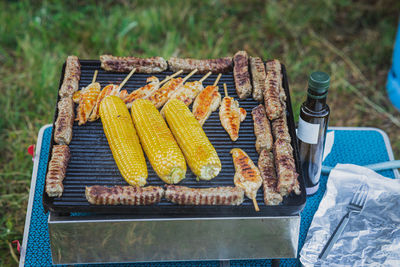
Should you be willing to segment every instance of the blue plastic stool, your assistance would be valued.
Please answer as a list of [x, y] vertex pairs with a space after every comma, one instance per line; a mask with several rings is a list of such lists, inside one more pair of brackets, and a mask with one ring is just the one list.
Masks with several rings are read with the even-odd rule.
[[393, 55], [392, 66], [389, 72], [387, 81], [387, 85], [386, 85], [389, 97], [391, 101], [396, 108], [400, 110], [400, 23], [399, 25], [397, 35], [395, 43]]

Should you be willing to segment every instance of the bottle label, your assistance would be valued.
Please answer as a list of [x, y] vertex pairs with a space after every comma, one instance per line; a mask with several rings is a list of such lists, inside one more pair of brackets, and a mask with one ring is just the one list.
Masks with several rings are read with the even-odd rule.
[[314, 124], [304, 121], [300, 116], [299, 118], [299, 122], [298, 126], [297, 137], [302, 141], [309, 144], [316, 144], [318, 143], [318, 139], [320, 127], [320, 124]]

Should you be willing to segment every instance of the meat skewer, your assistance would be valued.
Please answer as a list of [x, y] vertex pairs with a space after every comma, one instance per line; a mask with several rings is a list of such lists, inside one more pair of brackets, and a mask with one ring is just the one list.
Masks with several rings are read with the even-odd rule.
[[95, 82], [97, 75], [97, 70], [96, 70], [91, 84], [79, 91], [77, 92], [80, 92], [80, 96], [79, 105], [77, 111], [77, 120], [80, 122], [77, 124], [81, 125], [86, 123], [90, 114], [92, 111], [96, 103], [98, 95], [99, 95], [101, 87], [99, 83]]
[[258, 167], [260, 171], [261, 176], [263, 180], [264, 202], [267, 205], [277, 205], [281, 203], [283, 199], [281, 195], [277, 190], [277, 186], [278, 180], [275, 169], [273, 153], [265, 149], [263, 149], [260, 154], [258, 161]]
[[71, 142], [72, 136], [72, 130], [74, 119], [74, 104], [71, 97], [66, 97], [61, 99], [58, 103], [58, 113], [57, 118], [55, 124], [54, 137], [54, 141], [58, 144], [67, 144], [67, 145]]
[[245, 192], [246, 196], [252, 200], [256, 211], [259, 211], [259, 209], [256, 198], [258, 189], [262, 186], [262, 180], [260, 172], [248, 155], [240, 148], [233, 148], [230, 153], [232, 154], [235, 169], [234, 182], [236, 186], [242, 188]]
[[234, 64], [234, 70], [233, 68], [236, 90], [237, 94], [240, 99], [245, 99], [249, 96], [251, 95], [252, 89], [248, 65], [248, 56], [246, 52], [247, 51], [238, 51], [234, 56], [233, 60]]
[[281, 75], [280, 81], [279, 92], [279, 98], [281, 102], [281, 103], [284, 107], [285, 110], [286, 106], [286, 94], [283, 87], [282, 82], [282, 74], [281, 76], [282, 71], [281, 64], [279, 60], [275, 59], [267, 62], [266, 63], [266, 72], [275, 72]]
[[154, 76], [148, 77], [147, 80], [147, 84], [144, 86], [130, 93], [127, 97], [123, 99], [128, 108], [131, 108], [133, 101], [137, 99], [146, 99], [153, 93], [160, 88], [161, 85], [173, 78], [183, 72], [182, 71], [182, 70], [177, 72], [170, 76], [167, 76], [164, 80], [160, 82], [158, 78]]
[[102, 89], [97, 98], [96, 103], [88, 119], [89, 121], [93, 121], [97, 120], [100, 116], [99, 114], [99, 110], [101, 102], [106, 96], [110, 95], [119, 96], [120, 91], [121, 89], [133, 74], [134, 74], [136, 70], [135, 68], [131, 70], [131, 71], [127, 76], [122, 82], [120, 85], [109, 84]]
[[291, 142], [291, 137], [289, 133], [286, 116], [284, 114], [283, 116], [279, 118], [272, 121], [272, 132], [275, 139], [275, 140], [280, 139], [281, 139], [289, 143]]
[[[207, 79], [210, 74], [211, 76], [211, 72], [209, 72], [198, 81], [188, 82], [187, 82], [176, 91], [173, 94], [169, 99], [166, 104], [173, 99], [177, 99], [185, 103], [186, 106], [189, 106], [200, 92], [204, 90], [204, 88], [202, 84], [203, 81]], [[164, 107], [160, 112], [163, 117], [164, 117]]]
[[66, 62], [65, 72], [63, 82], [59, 91], [59, 96], [62, 98], [67, 97], [71, 97], [79, 88], [79, 83], [81, 71], [81, 66], [78, 57], [74, 56], [68, 56]]
[[110, 55], [101, 55], [100, 58], [102, 68], [107, 71], [123, 72], [127, 72], [133, 70], [131, 69], [136, 69], [140, 73], [158, 73], [162, 72], [166, 70], [168, 66], [166, 60], [161, 57], [142, 58], [132, 57], [118, 57]]
[[204, 88], [202, 84], [203, 81], [207, 79], [210, 74], [211, 76], [211, 72], [209, 72], [198, 81], [188, 82], [187, 82], [177, 90], [173, 93], [169, 100], [173, 99], [177, 99], [182, 101], [188, 106], [191, 104], [196, 97]]
[[180, 78], [174, 79], [174, 78], [170, 80], [164, 85], [160, 88], [151, 94], [148, 98], [156, 107], [156, 108], [160, 108], [165, 104], [175, 91], [179, 90], [179, 89], [191, 76], [197, 72], [197, 70], [193, 70], [192, 72], [187, 75], [184, 79]]
[[202, 126], [209, 117], [213, 111], [217, 110], [221, 102], [221, 96], [218, 91], [218, 87], [217, 85], [222, 75], [223, 74], [219, 74], [216, 79], [212, 86], [208, 86], [202, 91], [200, 93], [196, 98], [193, 104], [192, 113], [199, 122]]
[[198, 69], [199, 73], [205, 73], [210, 71], [213, 73], [218, 73], [229, 72], [232, 68], [232, 57], [227, 57], [215, 59], [199, 59], [183, 58], [179, 58], [171, 57], [168, 61], [169, 68], [173, 71], [182, 70], [187, 73], [195, 69]]
[[271, 132], [271, 128], [270, 123], [267, 117], [264, 106], [261, 104], [256, 107], [252, 109], [252, 114], [254, 126], [254, 132], [256, 137], [255, 148], [256, 146], [256, 151], [260, 154], [263, 149], [267, 150], [268, 151], [272, 150], [273, 142], [273, 138]]
[[239, 107], [239, 102], [228, 96], [227, 87], [224, 82], [224, 88], [225, 96], [222, 101], [219, 112], [220, 120], [222, 125], [229, 135], [232, 141], [236, 141], [238, 139], [239, 135], [240, 124], [245, 118], [247, 113], [244, 109]]
[[271, 121], [280, 117], [284, 115], [285, 107], [282, 103], [282, 94], [281, 90], [282, 85], [281, 68], [279, 61], [275, 60], [271, 62], [267, 62], [267, 75], [266, 84], [264, 92], [264, 98], [267, 116]]
[[46, 185], [45, 190], [49, 197], [59, 197], [62, 195], [64, 187], [63, 186], [63, 181], [65, 177], [67, 167], [70, 156], [70, 151], [68, 145], [54, 145], [52, 150], [52, 154], [51, 159], [49, 163], [46, 178]]
[[278, 178], [277, 191], [283, 196], [289, 195], [293, 190], [298, 196], [300, 193], [300, 188], [298, 180], [298, 174], [296, 170], [295, 162], [293, 156], [293, 149], [291, 145], [285, 141], [281, 139], [277, 139], [274, 144], [274, 148], [273, 151], [274, 153], [276, 170]]
[[191, 188], [183, 186], [171, 185], [166, 185], [165, 198], [169, 201], [181, 205], [239, 205], [243, 202], [244, 198], [244, 192], [242, 188], [236, 187], [228, 187], [202, 188]]
[[254, 100], [261, 102], [263, 99], [263, 93], [265, 89], [266, 73], [263, 61], [258, 57], [250, 57], [250, 65], [252, 80], [253, 89], [253, 93], [252, 95]]
[[159, 203], [164, 194], [164, 190], [162, 187], [154, 186], [141, 187], [131, 186], [118, 186], [108, 187], [97, 185], [93, 185], [95, 186], [86, 187], [85, 191], [85, 195], [88, 202], [94, 205], [149, 205]]

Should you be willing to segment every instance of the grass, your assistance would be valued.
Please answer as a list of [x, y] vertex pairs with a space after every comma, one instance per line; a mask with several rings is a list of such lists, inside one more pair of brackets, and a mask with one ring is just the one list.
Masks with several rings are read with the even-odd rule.
[[52, 121], [58, 83], [62, 64], [67, 55], [75, 54], [82, 58], [95, 58], [104, 53], [119, 55], [154, 56], [159, 55], [167, 58], [171, 56], [206, 58], [230, 55], [242, 48], [251, 54], [266, 58], [279, 58], [287, 67], [292, 93], [293, 106], [297, 117], [300, 104], [304, 101], [307, 77], [312, 70], [323, 70], [333, 75], [328, 100], [332, 111], [330, 125], [341, 126], [369, 126], [381, 128], [389, 134], [396, 157], [400, 157], [399, 113], [391, 105], [387, 98], [385, 88], [386, 76], [391, 64], [391, 57], [398, 21], [399, 1], [350, 1], [346, 0], [324, 1], [317, 0], [303, 1], [224, 1], [205, 1], [119, 1], [115, 2], [75, 1], [68, 2], [49, 1], [33, 4], [27, 1], [0, 1], [0, 105], [2, 109], [0, 123], [0, 265], [10, 266], [16, 264], [9, 245], [14, 238], [21, 240], [29, 190], [32, 162], [25, 149], [35, 142], [39, 128]]

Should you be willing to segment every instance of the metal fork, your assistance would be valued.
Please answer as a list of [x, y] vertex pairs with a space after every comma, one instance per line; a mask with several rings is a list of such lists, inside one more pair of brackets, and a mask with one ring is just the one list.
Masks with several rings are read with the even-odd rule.
[[324, 247], [319, 256], [320, 259], [325, 259], [333, 246], [341, 235], [349, 220], [351, 214], [356, 213], [356, 214], [360, 213], [366, 201], [368, 193], [368, 185], [361, 185], [357, 190], [349, 204], [346, 206], [347, 211], [346, 215], [342, 218], [340, 222]]

